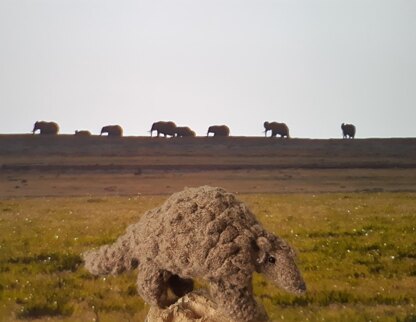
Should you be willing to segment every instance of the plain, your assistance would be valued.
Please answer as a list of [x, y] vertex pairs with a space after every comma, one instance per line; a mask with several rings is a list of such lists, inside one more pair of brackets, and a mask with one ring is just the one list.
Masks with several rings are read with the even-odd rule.
[[[416, 308], [416, 195], [412, 193], [338, 193], [334, 194], [265, 194], [240, 196], [268, 229], [290, 242], [297, 249], [299, 264], [308, 285], [308, 293], [304, 296], [295, 296], [282, 292], [257, 274], [254, 279], [254, 286], [257, 299], [262, 302], [273, 321], [414, 321]], [[82, 266], [80, 254], [89, 248], [113, 241], [123, 232], [126, 226], [138, 220], [141, 214], [163, 202], [166, 196], [137, 196], [133, 197], [84, 197], [7, 199], [0, 202], [0, 316], [3, 321], [12, 321], [38, 318], [51, 321], [143, 321], [148, 308], [136, 293], [134, 272], [115, 277], [92, 277]]]

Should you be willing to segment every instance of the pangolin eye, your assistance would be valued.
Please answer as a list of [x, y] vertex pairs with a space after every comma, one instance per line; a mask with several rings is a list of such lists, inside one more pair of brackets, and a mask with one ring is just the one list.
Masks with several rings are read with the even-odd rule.
[[275, 257], [271, 256], [268, 257], [268, 262], [272, 264], [274, 264], [276, 261]]

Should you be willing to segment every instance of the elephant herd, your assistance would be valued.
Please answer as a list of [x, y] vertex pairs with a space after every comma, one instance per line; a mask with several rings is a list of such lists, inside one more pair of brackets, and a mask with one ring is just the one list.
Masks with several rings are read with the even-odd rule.
[[[158, 138], [161, 134], [165, 137], [169, 136], [174, 137], [194, 137], [197, 135], [193, 130], [186, 126], [177, 126], [173, 121], [160, 121], [152, 124], [150, 131], [149, 130], [151, 137], [155, 131]], [[290, 138], [288, 126], [284, 123], [266, 121], [263, 123], [265, 136], [271, 130], [271, 137], [275, 137], [278, 135], [282, 138]], [[57, 123], [53, 122], [37, 121], [34, 125], [32, 133], [34, 134], [38, 129], [41, 135], [56, 135], [59, 131], [59, 127]], [[230, 135], [230, 130], [228, 126], [224, 125], [213, 125], [208, 128], [207, 133], [207, 137], [211, 134], [216, 137], [226, 137]], [[123, 130], [121, 126], [117, 125], [109, 125], [103, 127], [101, 130], [100, 135], [106, 134], [110, 137], [123, 137]], [[346, 124], [342, 123], [341, 127], [343, 135], [343, 138], [354, 138], [356, 130], [355, 126], [351, 124]], [[91, 136], [91, 132], [86, 130], [75, 131], [75, 136]]]

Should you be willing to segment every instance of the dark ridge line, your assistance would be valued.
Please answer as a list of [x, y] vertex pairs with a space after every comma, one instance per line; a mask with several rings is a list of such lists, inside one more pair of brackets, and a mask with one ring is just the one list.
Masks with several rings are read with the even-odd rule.
[[[388, 193], [392, 194], [401, 193], [416, 193], [416, 189], [386, 189], [380, 190], [376, 188], [371, 188], [367, 189], [358, 189], [336, 190], [327, 190], [323, 189], [311, 191], [310, 190], [300, 191], [252, 191], [254, 192], [246, 191], [233, 191], [233, 193], [243, 196], [255, 195], [259, 194], [276, 195], [308, 195], [331, 194], [373, 194]], [[78, 194], [74, 193], [68, 194], [59, 194], [61, 193], [42, 195], [32, 195], [6, 196], [0, 195], [0, 200], [8, 200], [12, 199], [15, 200], [24, 199], [28, 197], [32, 199], [59, 198], [67, 198], [71, 197], [82, 198], [103, 198], [101, 199], [119, 197], [139, 197], [137, 198], [148, 196], [170, 196], [171, 192], [163, 192], [162, 191], [155, 193], [143, 193], [139, 192], [135, 193], [122, 192], [112, 193], [97, 193], [93, 194], [83, 193]]]
[[265, 164], [261, 165], [245, 164], [186, 164], [178, 165], [174, 164], [158, 165], [79, 165], [25, 165], [3, 164], [0, 169], [0, 171], [9, 172], [27, 172], [31, 171], [48, 172], [64, 171], [91, 172], [134, 172], [138, 174], [142, 172], [162, 171], [213, 171], [236, 170], [268, 170], [291, 169], [322, 169], [320, 170], [343, 169], [416, 169], [416, 163], [404, 163], [400, 164], [369, 162], [363, 163], [327, 164]]

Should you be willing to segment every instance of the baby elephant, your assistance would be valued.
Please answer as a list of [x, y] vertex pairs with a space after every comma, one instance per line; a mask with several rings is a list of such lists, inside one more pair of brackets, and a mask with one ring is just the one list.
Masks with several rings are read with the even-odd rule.
[[298, 294], [305, 293], [306, 285], [295, 263], [295, 253], [286, 242], [263, 228], [249, 209], [232, 194], [220, 188], [205, 186], [197, 188], [189, 188], [173, 195], [161, 206], [145, 213], [138, 222], [129, 226], [124, 234], [117, 239], [114, 244], [102, 246], [98, 249], [84, 253], [85, 266], [93, 275], [108, 274], [116, 274], [137, 268], [138, 272], [137, 285], [138, 292], [149, 304], [161, 307], [167, 306], [167, 290], [169, 286], [179, 295], [192, 291], [192, 279], [201, 278], [208, 282], [211, 295], [223, 314], [237, 321], [248, 322], [255, 322], [259, 314], [258, 307], [253, 297], [252, 276], [254, 272], [262, 273], [272, 281], [285, 290]]
[[176, 127], [175, 131], [175, 135], [178, 137], [195, 137], [196, 135], [196, 133], [188, 127]]
[[89, 137], [91, 136], [91, 132], [87, 130], [76, 130], [74, 135], [80, 137]]

